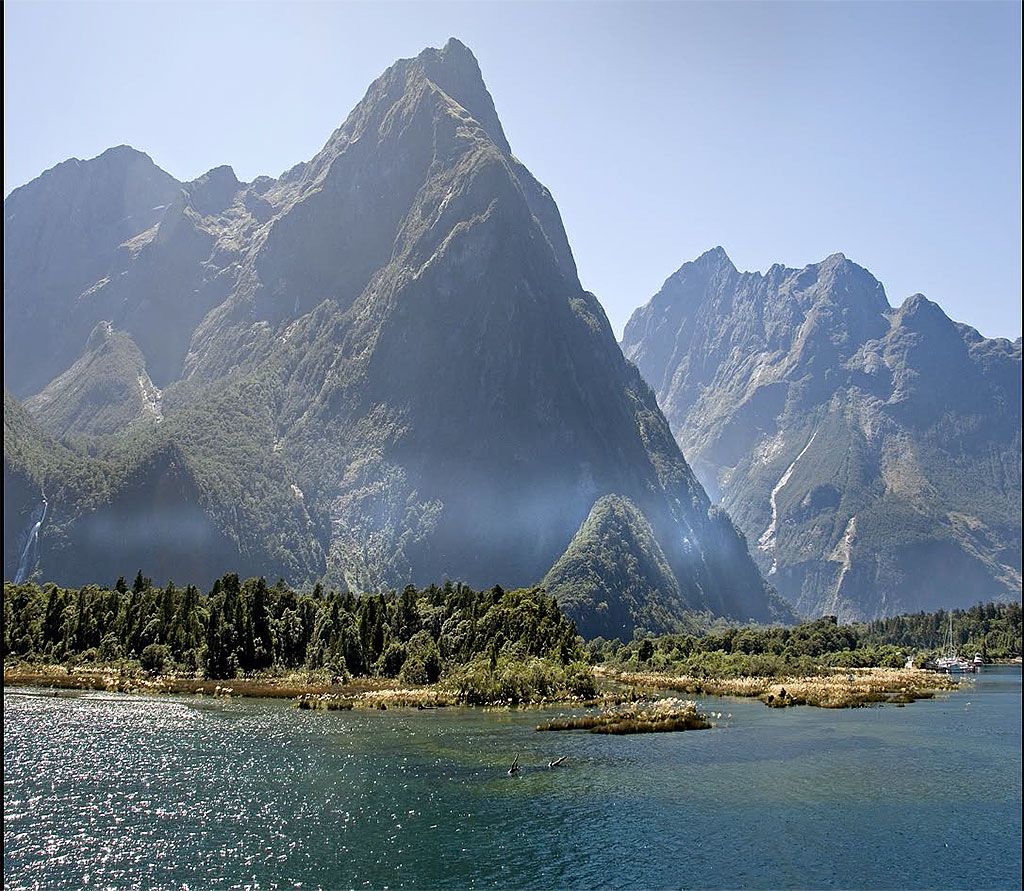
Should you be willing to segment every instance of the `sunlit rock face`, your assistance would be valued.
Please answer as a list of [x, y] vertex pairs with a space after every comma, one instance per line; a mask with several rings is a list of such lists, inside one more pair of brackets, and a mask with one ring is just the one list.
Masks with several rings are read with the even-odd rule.
[[704, 485], [738, 523], [766, 577], [806, 615], [834, 614], [852, 620], [1021, 597], [1021, 340], [984, 339], [973, 329], [948, 319], [939, 306], [916, 294], [898, 308], [890, 307], [881, 284], [865, 270], [838, 254], [799, 270], [775, 265], [765, 273], [739, 273], [720, 247], [681, 267], [627, 325], [621, 347], [654, 389], [678, 441]]
[[[730, 521], [715, 511], [681, 454], [650, 390], [622, 355], [597, 298], [582, 289], [556, 205], [547, 190], [514, 158], [472, 53], [454, 40], [388, 68], [317, 156], [279, 176], [240, 184], [228, 168], [218, 168], [192, 183], [174, 183], [139, 153], [119, 152], [124, 170], [104, 173], [116, 190], [144, 175], [133, 226], [110, 227], [99, 247], [77, 241], [77, 230], [38, 234], [54, 264], [66, 240], [77, 267], [63, 276], [26, 262], [4, 292], [25, 322], [10, 337], [28, 342], [19, 357], [41, 350], [46, 360], [17, 374], [12, 385], [47, 434], [67, 439], [90, 433], [89, 456], [106, 475], [101, 497], [87, 482], [55, 506], [48, 534], [61, 548], [41, 546], [42, 575], [83, 580], [134, 572], [146, 538], [180, 539], [161, 563], [182, 582], [213, 566], [283, 576], [294, 582], [323, 578], [329, 585], [359, 592], [457, 578], [479, 586], [537, 584], [560, 558], [604, 495], [629, 501], [620, 532], [636, 527], [645, 546], [658, 551], [658, 576], [645, 575], [643, 607], [605, 611], [614, 621], [576, 613], [588, 630], [610, 636], [676, 628], [691, 610], [761, 620], [791, 617], [788, 609], [766, 586]], [[575, 548], [571, 571], [551, 578], [555, 594], [584, 603], [603, 585], [600, 602], [615, 602], [621, 581], [636, 574], [628, 548]], [[74, 165], [58, 190], [52, 171], [13, 194], [4, 207], [9, 228], [93, 197], [100, 158]], [[59, 357], [48, 350], [57, 326], [22, 306], [44, 276], [50, 306], [68, 316]], [[106, 350], [120, 357], [116, 371], [100, 360]], [[191, 558], [196, 528], [208, 545]], [[92, 179], [87, 190], [71, 174], [85, 170]], [[126, 537], [117, 530], [122, 521], [142, 531]], [[173, 474], [160, 476], [159, 461], [173, 461]], [[584, 566], [584, 551], [607, 565]], [[574, 597], [584, 575], [587, 597]], [[181, 522], [160, 525], [171, 511]]]

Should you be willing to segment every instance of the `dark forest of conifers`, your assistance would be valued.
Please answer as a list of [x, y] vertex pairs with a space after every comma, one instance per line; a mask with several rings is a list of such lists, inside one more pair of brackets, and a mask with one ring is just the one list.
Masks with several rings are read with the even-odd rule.
[[192, 585], [155, 587], [140, 572], [130, 587], [121, 578], [112, 590], [89, 585], [78, 590], [47, 586], [5, 584], [4, 655], [53, 662], [72, 660], [106, 664], [137, 658], [148, 671], [177, 670], [225, 679], [271, 670], [323, 669], [338, 677], [374, 675], [423, 684], [438, 680], [444, 668], [484, 660], [493, 668], [500, 657], [543, 660], [563, 666], [586, 662], [586, 653], [572, 623], [562, 615], [554, 601], [538, 589], [477, 591], [451, 582], [418, 590], [410, 584], [400, 593], [365, 596], [325, 594], [319, 586], [301, 596], [282, 582], [269, 587], [262, 577], [241, 581], [235, 573], [222, 576], [205, 595]]
[[[483, 592], [453, 582], [368, 596], [324, 592], [320, 586], [299, 594], [281, 581], [269, 587], [262, 577], [242, 581], [235, 573], [222, 576], [206, 594], [194, 586], [155, 586], [140, 571], [130, 586], [122, 577], [112, 589], [91, 585], [75, 590], [50, 584], [4, 584], [4, 660], [83, 665], [133, 665], [152, 674], [170, 672], [218, 680], [293, 670], [323, 671], [334, 677], [376, 676], [425, 685], [457, 672], [493, 673], [526, 666], [554, 686], [587, 692], [594, 684], [588, 665], [597, 662], [628, 667], [673, 667], [682, 672], [707, 676], [811, 672], [836, 667], [900, 664], [905, 652], [937, 650], [944, 639], [950, 615], [943, 611], [888, 618], [865, 624], [841, 625], [829, 616], [794, 627], [719, 627], [702, 636], [679, 634], [620, 642], [599, 640], [586, 644], [552, 598], [539, 588], [505, 591], [497, 586]], [[1021, 653], [1021, 605], [1013, 603], [980, 605], [953, 612], [954, 638], [962, 653], [1000, 659]]]

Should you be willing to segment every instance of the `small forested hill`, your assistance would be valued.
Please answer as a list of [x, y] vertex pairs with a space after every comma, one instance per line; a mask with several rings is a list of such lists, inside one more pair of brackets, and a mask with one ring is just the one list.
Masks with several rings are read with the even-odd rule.
[[739, 273], [720, 247], [681, 267], [628, 323], [621, 346], [652, 386], [679, 442], [702, 481], [743, 530], [766, 577], [806, 615], [834, 614], [847, 621], [995, 599], [1021, 599], [1021, 340], [984, 339], [973, 328], [950, 321], [937, 305], [917, 294], [894, 310], [872, 274], [838, 254], [799, 270], [775, 265], [766, 273]]
[[[542, 582], [587, 639], [599, 636], [629, 639], [636, 634], [663, 633], [702, 626], [709, 615], [728, 615], [727, 603], [707, 599], [703, 591], [692, 588], [692, 576], [683, 576], [683, 585], [673, 571], [648, 521], [628, 498], [611, 495], [600, 498], [566, 550]], [[733, 561], [723, 561], [726, 566], [744, 567], [742, 544], [725, 513], [711, 509], [706, 541], [717, 548], [734, 548]], [[776, 616], [784, 616], [788, 608], [773, 591], [768, 595]], [[703, 559], [699, 549], [690, 545], [690, 556], [695, 562]]]
[[598, 501], [565, 552], [551, 569], [544, 581], [545, 588], [556, 596], [562, 609], [575, 620], [585, 638], [597, 637], [610, 629], [621, 629], [621, 636], [630, 639], [636, 630], [660, 633], [677, 629], [680, 615], [701, 602], [688, 604], [648, 522], [628, 499], [606, 495]]
[[[61, 166], [11, 194], [4, 207], [11, 252], [42, 239], [46, 264], [16, 263], [5, 283], [12, 388], [45, 428], [73, 445], [72, 453], [110, 470], [104, 491], [57, 502], [40, 534], [38, 562], [46, 577], [71, 584], [111, 576], [124, 564], [165, 568], [173, 577], [207, 578], [214, 563], [299, 581], [317, 579], [351, 592], [378, 591], [450, 576], [479, 586], [537, 584], [560, 558], [603, 495], [624, 498], [661, 554], [663, 582], [635, 579], [644, 600], [659, 599], [661, 623], [683, 622], [688, 609], [766, 622], [791, 616], [764, 583], [736, 531], [715, 512], [676, 444], [649, 388], [622, 356], [598, 300], [582, 289], [554, 199], [512, 153], [472, 53], [456, 40], [389, 67], [316, 156], [279, 176], [241, 184], [226, 167], [190, 183], [176, 183], [130, 148]], [[578, 601], [612, 603], [610, 615], [631, 615], [613, 606], [623, 579], [633, 584], [626, 548], [599, 555], [601, 569], [584, 569], [559, 577], [560, 597], [575, 578], [587, 579]], [[69, 215], [90, 220], [89, 232], [46, 221]], [[119, 344], [116, 361], [103, 361], [99, 336]], [[139, 552], [167, 535], [161, 563]], [[604, 623], [599, 633], [627, 635], [633, 626]], [[53, 476], [45, 454], [33, 472], [44, 482]], [[5, 528], [5, 545], [23, 531]]]

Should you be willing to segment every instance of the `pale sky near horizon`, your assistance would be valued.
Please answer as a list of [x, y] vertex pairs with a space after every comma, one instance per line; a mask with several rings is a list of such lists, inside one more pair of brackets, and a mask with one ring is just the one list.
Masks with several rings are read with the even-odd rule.
[[514, 152], [550, 190], [561, 211], [583, 284], [602, 301], [618, 336], [631, 311], [648, 300], [681, 264], [720, 243], [740, 269], [765, 270], [776, 261], [796, 268], [841, 251], [881, 280], [893, 306], [919, 291], [987, 336], [1021, 335], [1021, 3], [587, 2], [546, 3], [160, 2], [9, 0], [4, 5], [4, 195], [67, 157], [91, 158], [113, 145], [129, 143], [183, 182], [225, 162], [246, 182], [261, 174], [276, 175], [316, 153], [378, 75], [393, 61], [457, 36], [474, 51]]

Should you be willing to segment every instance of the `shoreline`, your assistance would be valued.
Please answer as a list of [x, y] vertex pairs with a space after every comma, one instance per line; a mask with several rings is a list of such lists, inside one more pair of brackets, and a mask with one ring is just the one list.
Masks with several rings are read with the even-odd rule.
[[[772, 708], [806, 705], [825, 708], [846, 708], [882, 704], [900, 705], [960, 689], [960, 682], [948, 676], [919, 669], [850, 669], [813, 677], [708, 679], [651, 672], [628, 672], [594, 666], [594, 675], [601, 688], [596, 696], [587, 698], [543, 698], [531, 702], [513, 703], [507, 699], [478, 704], [483, 708], [522, 708], [552, 706], [584, 708], [658, 699], [661, 692], [668, 690], [695, 696], [719, 696], [757, 699]], [[149, 695], [178, 695], [289, 699], [300, 709], [329, 710], [407, 708], [427, 709], [470, 706], [456, 691], [442, 683], [420, 687], [403, 686], [397, 681], [379, 678], [355, 678], [340, 684], [298, 673], [277, 677], [238, 678], [220, 681], [176, 676], [144, 677], [124, 674], [113, 668], [69, 668], [63, 665], [27, 666], [15, 664], [4, 668], [4, 687], [20, 686], [59, 690], [74, 690]]]
[[303, 695], [322, 695], [343, 691], [359, 694], [388, 687], [392, 683], [382, 679], [356, 679], [344, 685], [306, 679], [296, 674], [275, 678], [241, 678], [214, 680], [169, 675], [152, 678], [121, 673], [117, 668], [68, 669], [65, 665], [54, 664], [34, 667], [18, 666], [4, 666], [4, 686], [20, 686], [39, 687], [57, 690], [75, 690], [148, 695], [190, 695], [231, 697], [296, 699]]
[[899, 669], [877, 668], [844, 669], [820, 676], [775, 678], [759, 677], [745, 677], [730, 679], [715, 679], [642, 672], [621, 672], [595, 667], [595, 676], [648, 689], [666, 689], [689, 694], [758, 699], [773, 708], [807, 705], [824, 708], [848, 708], [882, 704], [903, 705], [921, 699], [931, 699], [938, 693], [958, 691], [962, 684], [950, 676], [921, 669]]
[[219, 680], [171, 676], [147, 677], [121, 674], [117, 668], [69, 669], [64, 665], [28, 666], [4, 666], [4, 687], [30, 687], [58, 691], [109, 692], [136, 695], [177, 695], [281, 699], [292, 700], [296, 707], [306, 710], [348, 710], [354, 708], [380, 709], [395, 708], [429, 709], [450, 707], [501, 708], [533, 708], [546, 706], [587, 707], [617, 704], [625, 701], [623, 697], [605, 693], [592, 697], [548, 697], [516, 703], [503, 699], [480, 703], [468, 703], [453, 689], [442, 683], [419, 687], [406, 686], [395, 680], [383, 678], [355, 678], [339, 683], [311, 679], [298, 673], [277, 677], [238, 678]]

